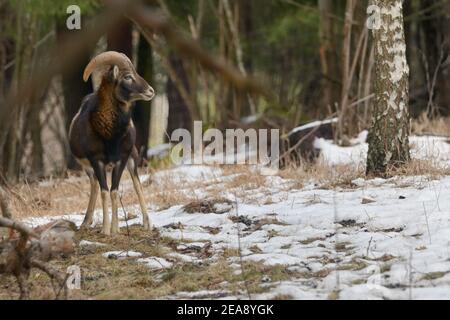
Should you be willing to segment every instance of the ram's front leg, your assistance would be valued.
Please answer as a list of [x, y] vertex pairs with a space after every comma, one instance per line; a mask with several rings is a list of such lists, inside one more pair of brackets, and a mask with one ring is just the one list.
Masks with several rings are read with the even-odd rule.
[[126, 165], [126, 161], [121, 161], [116, 164], [113, 170], [112, 175], [112, 185], [110, 194], [112, 206], [112, 213], [111, 230], [111, 234], [115, 234], [120, 233], [118, 214], [118, 205], [119, 201], [118, 194], [118, 189], [120, 182], [122, 174]]
[[89, 177], [90, 183], [90, 195], [89, 202], [85, 217], [83, 223], [82, 222], [81, 228], [89, 228], [93, 222], [93, 216], [95, 208], [97, 196], [98, 194], [99, 185], [94, 173], [94, 172], [90, 171], [86, 171]]
[[111, 227], [111, 221], [109, 217], [108, 202], [108, 197], [109, 189], [107, 183], [106, 175], [106, 171], [105, 167], [103, 163], [97, 160], [90, 160], [91, 165], [94, 170], [95, 175], [100, 185], [101, 191], [101, 196], [103, 212], [103, 220], [102, 233], [106, 235], [110, 235]]

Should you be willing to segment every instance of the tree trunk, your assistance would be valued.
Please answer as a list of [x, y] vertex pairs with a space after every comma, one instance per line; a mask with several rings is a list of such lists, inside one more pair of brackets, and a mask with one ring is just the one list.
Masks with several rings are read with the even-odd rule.
[[[89, 62], [91, 53], [94, 48], [90, 48], [83, 53], [83, 54], [79, 56], [77, 60], [72, 63], [72, 67], [63, 74], [62, 75], [62, 87], [64, 99], [66, 132], [68, 133], [72, 120], [80, 108], [82, 99], [88, 94], [92, 93], [93, 89], [91, 81], [85, 82], [83, 80], [83, 72], [85, 67]], [[70, 35], [74, 32], [79, 32], [75, 30], [68, 31], [63, 20], [57, 27], [57, 41], [64, 42], [65, 37]], [[80, 167], [75, 160], [67, 146], [66, 155], [68, 169], [79, 170]]]
[[[167, 131], [169, 138], [174, 130], [181, 128], [187, 129], [191, 132], [192, 122], [192, 118], [189, 109], [180, 93], [172, 79], [170, 77], [167, 81], [167, 88], [166, 90], [168, 99], [169, 109], [169, 113]], [[179, 85], [183, 85], [189, 93], [189, 87], [187, 75], [181, 59], [177, 57], [173, 54], [171, 54], [169, 59], [172, 66], [178, 77], [182, 83]]]
[[[151, 103], [142, 101], [140, 101], [135, 104], [133, 111], [132, 118], [136, 128], [136, 140], [135, 144], [139, 152], [141, 163], [146, 154], [148, 146], [149, 134]], [[116, 25], [108, 34], [108, 50], [112, 50], [124, 53], [132, 60], [133, 56], [132, 34], [133, 30], [131, 22], [124, 17], [121, 22]], [[152, 52], [150, 46], [142, 36], [138, 45], [138, 61], [137, 72], [146, 79], [146, 81], [151, 82], [152, 76], [152, 70], [153, 66], [152, 61]]]
[[[11, 88], [13, 82], [13, 78], [15, 70], [15, 65], [13, 64], [9, 66], [6, 70], [4, 69], [6, 64], [14, 60], [15, 54], [15, 44], [14, 40], [10, 39], [2, 39], [2, 54], [0, 66], [0, 70], [2, 79], [1, 83], [0, 92], [0, 102], [3, 103], [3, 99], [5, 99], [7, 93]], [[0, 122], [2, 125], [0, 131], [0, 173], [5, 175], [7, 170], [7, 164], [5, 154], [7, 153], [6, 149], [7, 145], [7, 139], [9, 135], [9, 127], [4, 125], [4, 124], [12, 121], [12, 114], [4, 110], [4, 116], [0, 116]], [[5, 108], [2, 105], [1, 108]]]
[[29, 120], [30, 126], [28, 129], [30, 133], [32, 144], [32, 152], [30, 155], [31, 159], [31, 169], [32, 175], [36, 177], [40, 177], [44, 176], [44, 152], [42, 138], [42, 125], [40, 117], [40, 110], [39, 106], [43, 105], [46, 96], [43, 96], [38, 102], [31, 110], [29, 115], [30, 121]]
[[407, 49], [407, 60], [410, 67], [410, 73], [415, 76], [410, 78], [409, 91], [410, 98], [409, 105], [409, 113], [412, 118], [417, 118], [425, 111], [427, 103], [424, 96], [421, 93], [426, 86], [425, 74], [421, 55], [419, 45], [420, 38], [418, 28], [419, 23], [417, 18], [411, 18], [406, 21], [406, 17], [413, 17], [419, 10], [416, 3], [412, 1], [405, 1], [403, 10], [405, 19], [405, 38]]
[[[349, 139], [354, 133], [356, 125], [354, 116], [355, 109], [348, 109], [349, 101], [349, 96], [352, 83], [352, 77], [350, 73], [351, 63], [352, 41], [352, 32], [353, 28], [352, 26], [354, 19], [354, 13], [356, 2], [353, 0], [347, 0], [346, 4], [343, 36], [344, 36], [342, 47], [342, 55], [341, 59], [342, 63], [342, 79], [340, 107], [338, 127], [338, 138], [341, 139], [345, 138]], [[356, 53], [354, 58], [356, 60]]]
[[437, 5], [435, 0], [421, 0], [421, 8], [424, 12], [424, 16], [420, 23], [422, 40], [420, 44], [420, 48], [424, 55], [424, 60], [426, 60], [426, 83], [428, 91], [428, 95], [427, 112], [430, 117], [441, 115], [450, 116], [450, 82], [448, 74], [450, 67], [444, 64], [450, 53], [450, 25], [449, 20], [445, 15], [445, 7], [450, 10], [450, 4]]
[[254, 8], [254, 4], [252, 0], [247, 0], [245, 1], [241, 1], [237, 2], [243, 7], [240, 11], [242, 16], [242, 25], [244, 44], [243, 43], [244, 51], [244, 67], [249, 73], [253, 72], [253, 45], [254, 27], [253, 16]]
[[118, 23], [117, 23], [115, 27], [111, 29], [107, 36], [107, 50], [111, 50], [121, 52], [128, 56], [132, 61], [132, 26], [129, 20], [124, 18]]
[[[151, 102], [141, 101], [137, 102], [133, 112], [133, 121], [135, 125], [137, 133], [136, 140], [136, 146], [142, 158], [146, 158], [147, 149], [148, 149], [150, 125], [151, 111]], [[138, 73], [152, 85], [153, 75], [153, 66], [152, 49], [143, 36], [141, 35], [138, 46], [138, 64], [137, 69]]]
[[367, 174], [385, 176], [388, 168], [398, 166], [410, 160], [409, 147], [408, 79], [409, 75], [409, 69], [406, 58], [406, 50], [403, 21], [402, 0], [373, 0], [373, 4], [381, 8], [381, 20], [380, 29], [372, 29], [375, 45], [375, 99], [373, 111], [372, 126], [370, 130], [368, 139], [369, 147], [367, 162]]
[[329, 110], [334, 108], [336, 102], [338, 102], [340, 95], [340, 89], [339, 82], [340, 74], [338, 66], [336, 63], [338, 60], [337, 48], [335, 40], [335, 35], [333, 30], [335, 25], [332, 17], [333, 15], [333, 0], [318, 0], [318, 4], [320, 13], [320, 55], [322, 74], [324, 79], [323, 84], [323, 103], [322, 112], [325, 113]]
[[[136, 140], [135, 144], [139, 152], [141, 163], [146, 154], [149, 132], [150, 110], [150, 103], [141, 101], [136, 103], [133, 111], [132, 118], [136, 128]], [[132, 34], [133, 30], [131, 22], [124, 17], [108, 34], [107, 40], [108, 44], [108, 50], [117, 51], [126, 54], [132, 61], [133, 57], [133, 53]], [[140, 39], [138, 50], [138, 73], [148, 81], [150, 81], [152, 72], [151, 55], [151, 50], [145, 39]]]
[[[239, 14], [233, 14], [231, 6], [229, 0], [221, 0], [223, 3], [223, 7], [226, 19], [231, 36], [231, 39], [233, 43], [234, 51], [238, 68], [244, 76], [247, 76], [247, 71], [245, 67], [244, 62], [243, 52], [240, 39], [238, 27], [238, 22], [235, 21], [239, 16]], [[250, 109], [250, 115], [256, 113], [256, 108], [255, 104], [251, 95], [247, 94], [247, 98]], [[241, 109], [238, 103], [238, 99], [236, 99], [234, 105], [234, 110], [235, 118], [239, 119], [242, 115]], [[239, 8], [238, 6], [234, 8]], [[237, 95], [237, 93], [234, 94]]]

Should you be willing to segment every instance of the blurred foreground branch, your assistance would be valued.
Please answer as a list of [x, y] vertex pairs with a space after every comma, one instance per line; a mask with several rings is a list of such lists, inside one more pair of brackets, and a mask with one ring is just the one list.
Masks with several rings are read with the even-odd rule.
[[1, 185], [0, 186], [0, 212], [2, 213], [2, 217], [11, 219], [12, 217], [11, 211], [8, 199], [6, 193]]
[[20, 299], [29, 299], [29, 293], [28, 280], [31, 269], [36, 268], [46, 273], [52, 280], [56, 280], [59, 287], [54, 288], [56, 298], [67, 298], [67, 289], [65, 275], [51, 267], [47, 262], [58, 256], [71, 254], [74, 249], [74, 236], [76, 228], [73, 222], [62, 220], [56, 221], [40, 227], [32, 229], [22, 223], [14, 221], [8, 218], [0, 217], [0, 227], [10, 228], [13, 232], [9, 239], [0, 241], [0, 274], [9, 274], [16, 277], [20, 290]]
[[131, 7], [128, 13], [129, 18], [140, 28], [142, 33], [147, 40], [151, 42], [154, 33], [162, 35], [166, 40], [180, 55], [197, 60], [203, 67], [211, 71], [219, 73], [224, 79], [234, 85], [238, 90], [261, 95], [271, 99], [270, 91], [257, 81], [244, 75], [237, 69], [222, 59], [213, 57], [201, 47], [197, 41], [182, 34], [170, 21], [167, 17], [159, 11], [151, 10], [142, 5], [136, 5]]

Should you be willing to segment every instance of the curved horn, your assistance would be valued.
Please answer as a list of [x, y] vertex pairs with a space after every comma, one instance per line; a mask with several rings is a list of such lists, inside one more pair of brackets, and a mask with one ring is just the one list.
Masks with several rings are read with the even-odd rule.
[[134, 71], [134, 66], [130, 60], [125, 54], [114, 51], [108, 51], [98, 55], [92, 59], [86, 67], [83, 74], [83, 80], [86, 82], [94, 70], [101, 66], [108, 65], [117, 65], [121, 69], [130, 69]]

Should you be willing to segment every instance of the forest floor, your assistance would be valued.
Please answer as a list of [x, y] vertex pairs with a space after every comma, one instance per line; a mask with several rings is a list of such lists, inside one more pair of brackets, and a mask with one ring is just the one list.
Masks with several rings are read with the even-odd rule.
[[[110, 237], [100, 235], [101, 210], [98, 200], [95, 220], [98, 225], [91, 230], [77, 233], [78, 245], [75, 254], [68, 258], [54, 261], [53, 265], [61, 270], [73, 265], [80, 266], [82, 274], [81, 289], [69, 292], [72, 299], [143, 299], [147, 298], [180, 299], [186, 298], [207, 299], [229, 298], [238, 299], [450, 299], [450, 180], [448, 169], [450, 162], [450, 145], [446, 138], [421, 136], [411, 138], [413, 164], [388, 179], [365, 179], [363, 164], [367, 148], [364, 132], [346, 148], [336, 146], [325, 140], [317, 140], [315, 144], [323, 150], [322, 161], [312, 167], [280, 171], [274, 176], [262, 176], [256, 168], [241, 166], [184, 166], [153, 171], [141, 175], [151, 218], [155, 228], [151, 233], [140, 229], [140, 210], [129, 179], [125, 176], [120, 190], [123, 206], [120, 210], [122, 234]], [[34, 225], [46, 223], [51, 219], [65, 218], [80, 224], [87, 204], [89, 185], [86, 176], [71, 176], [65, 179], [55, 179], [14, 187], [13, 210], [21, 220]], [[32, 298], [53, 298], [51, 286], [46, 276], [33, 271]], [[11, 277], [0, 276], [0, 299], [18, 298], [18, 288]]]

